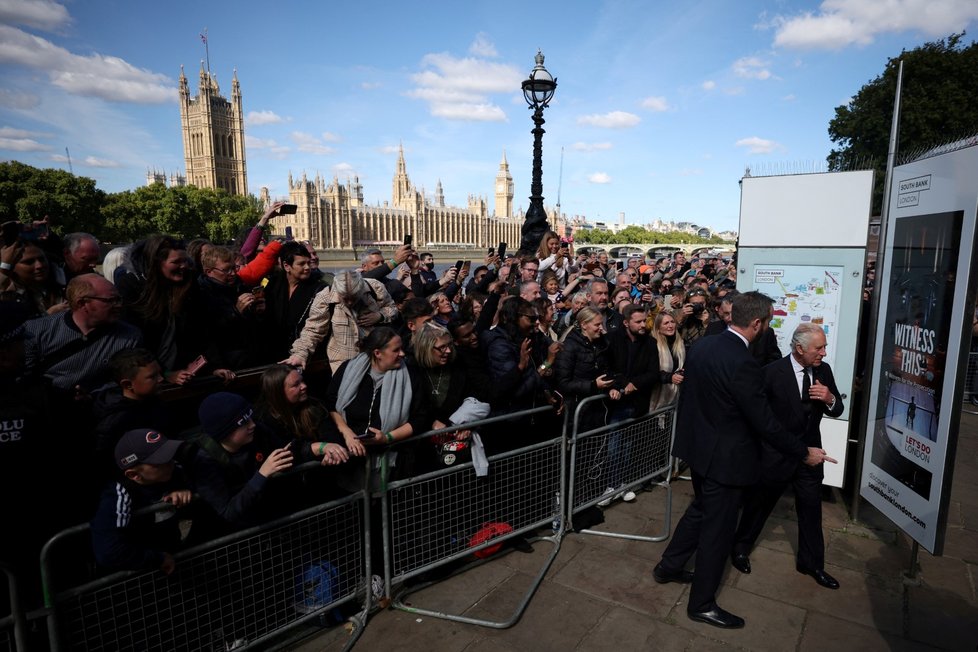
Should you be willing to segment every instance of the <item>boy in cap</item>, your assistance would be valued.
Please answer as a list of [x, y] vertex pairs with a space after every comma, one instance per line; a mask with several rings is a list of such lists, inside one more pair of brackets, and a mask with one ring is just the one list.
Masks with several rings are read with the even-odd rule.
[[111, 570], [157, 567], [165, 574], [171, 574], [176, 566], [170, 553], [180, 543], [180, 533], [177, 520], [172, 513], [160, 512], [144, 516], [134, 516], [134, 512], [141, 508], [161, 501], [180, 507], [190, 503], [191, 492], [179, 478], [175, 478], [176, 464], [174, 459], [182, 442], [168, 439], [157, 431], [143, 428], [126, 432], [114, 448], [116, 466], [122, 471], [122, 479], [108, 484], [102, 493], [95, 516], [91, 522], [91, 531], [96, 561], [99, 566]]
[[206, 435], [198, 441], [200, 447], [194, 459], [192, 473], [198, 493], [220, 518], [219, 531], [253, 525], [261, 521], [259, 506], [269, 477], [292, 466], [293, 457], [288, 447], [273, 450], [266, 455], [255, 441], [256, 425], [252, 418], [253, 408], [242, 396], [228, 392], [218, 392], [207, 397], [202, 401], [198, 413], [201, 426]]

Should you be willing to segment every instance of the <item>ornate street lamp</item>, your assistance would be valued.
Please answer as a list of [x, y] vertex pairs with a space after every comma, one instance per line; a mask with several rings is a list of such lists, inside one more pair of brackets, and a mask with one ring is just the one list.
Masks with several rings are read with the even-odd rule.
[[541, 240], [546, 232], [550, 229], [543, 203], [542, 188], [542, 138], [545, 131], [542, 127], [544, 123], [543, 112], [553, 97], [557, 83], [544, 66], [544, 56], [539, 49], [535, 59], [535, 65], [528, 78], [521, 83], [525, 99], [533, 113], [534, 128], [531, 132], [534, 136], [533, 165], [530, 202], [522, 228], [521, 254], [526, 255], [535, 254]]

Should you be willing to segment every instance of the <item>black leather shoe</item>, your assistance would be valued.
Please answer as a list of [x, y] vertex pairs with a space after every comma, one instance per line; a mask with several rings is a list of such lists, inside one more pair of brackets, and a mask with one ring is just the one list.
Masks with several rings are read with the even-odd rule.
[[732, 566], [740, 572], [744, 574], [750, 574], [752, 569], [748, 555], [739, 553], [734, 553], [731, 557]]
[[732, 629], [743, 628], [745, 624], [744, 619], [729, 612], [716, 605], [712, 610], [699, 612], [687, 611], [688, 617], [692, 620], [725, 629]]
[[654, 568], [652, 573], [655, 581], [660, 584], [675, 582], [676, 583], [691, 583], [693, 579], [693, 573], [686, 570], [681, 570], [673, 572], [662, 569], [661, 564], [657, 564]]
[[811, 570], [800, 566], [796, 566], [796, 570], [800, 573], [812, 576], [819, 585], [831, 589], [838, 589], [840, 586], [839, 582], [834, 578], [823, 570]]

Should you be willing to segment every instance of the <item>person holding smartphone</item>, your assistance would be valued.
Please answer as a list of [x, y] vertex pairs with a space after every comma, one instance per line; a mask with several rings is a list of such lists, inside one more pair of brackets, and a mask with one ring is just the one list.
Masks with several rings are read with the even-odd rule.
[[[415, 376], [404, 363], [405, 355], [401, 339], [393, 329], [385, 326], [373, 329], [362, 341], [359, 354], [341, 365], [332, 378], [325, 399], [326, 407], [350, 454], [354, 456], [366, 456], [369, 448], [379, 448], [407, 438], [416, 433], [425, 432], [431, 422], [429, 406]], [[362, 488], [363, 465], [357, 465], [354, 472], [345, 474], [340, 480], [341, 487], [353, 491]], [[411, 472], [410, 465], [400, 463], [398, 475]], [[397, 457], [392, 456], [387, 459], [390, 466], [396, 465]]]
[[560, 286], [565, 285], [571, 270], [571, 265], [568, 242], [563, 244], [555, 232], [548, 231], [541, 240], [537, 255], [539, 263], [538, 272], [541, 276], [545, 271], [552, 270], [557, 276]]

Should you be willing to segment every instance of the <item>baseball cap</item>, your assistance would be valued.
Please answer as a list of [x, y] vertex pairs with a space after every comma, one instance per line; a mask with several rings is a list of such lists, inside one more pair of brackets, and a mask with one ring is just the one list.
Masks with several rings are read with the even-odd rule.
[[181, 444], [179, 440], [170, 440], [157, 431], [149, 429], [136, 429], [125, 433], [115, 447], [115, 457], [118, 467], [123, 470], [128, 469], [140, 464], [163, 465], [173, 460]]

